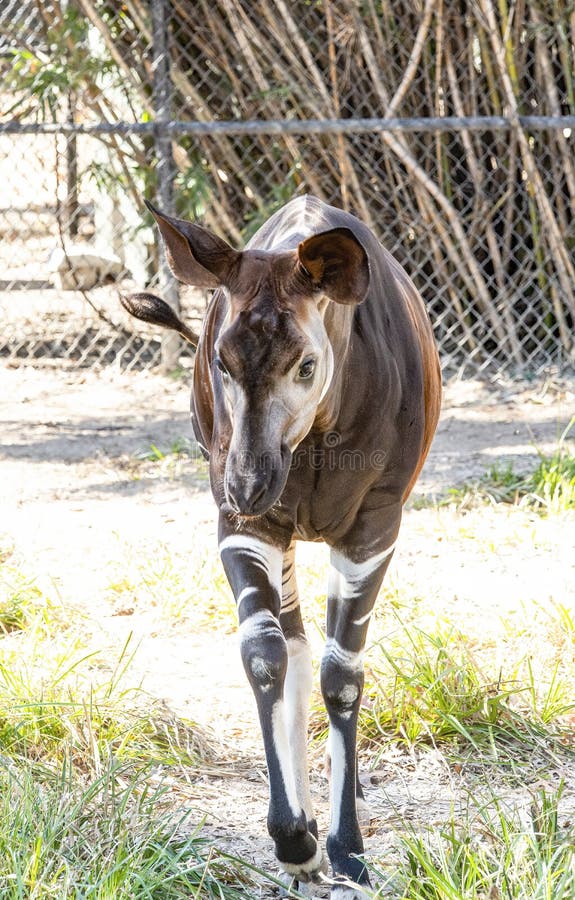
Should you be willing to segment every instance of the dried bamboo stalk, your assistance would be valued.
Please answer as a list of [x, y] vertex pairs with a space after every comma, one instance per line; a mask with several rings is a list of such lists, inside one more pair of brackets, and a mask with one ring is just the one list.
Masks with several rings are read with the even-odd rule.
[[427, 39], [433, 14], [437, 0], [426, 0], [424, 10], [408, 63], [404, 71], [400, 84], [395, 93], [389, 102], [385, 114], [387, 118], [392, 118], [395, 114], [401, 103], [411, 86]]
[[[536, 27], [535, 40], [538, 60], [543, 76], [544, 89], [546, 93], [551, 115], [561, 116], [561, 109], [554, 75], [547, 45], [542, 36], [541, 29], [543, 24], [536, 6], [532, 5], [530, 9], [532, 21]], [[555, 137], [559, 150], [562, 168], [572, 201], [575, 202], [575, 166], [572, 153], [568, 146], [567, 141], [562, 131], [555, 131]]]
[[[334, 37], [333, 13], [331, 0], [324, 0], [328, 40], [329, 75], [332, 94], [332, 103], [335, 117], [340, 119], [341, 113], [336, 63], [336, 54]], [[346, 158], [343, 135], [339, 134], [336, 140], [337, 144], [340, 175], [339, 183], [343, 209], [349, 210], [349, 195], [347, 184], [349, 177], [349, 168], [346, 164]]]
[[[381, 132], [380, 139], [395, 155], [441, 210], [458, 241], [459, 251], [454, 253], [452, 243], [449, 239], [446, 244], [446, 248], [456, 268], [472, 293], [476, 295], [481, 308], [488, 315], [498, 339], [503, 343], [506, 338], [504, 325], [494, 305], [457, 213], [453, 206], [445, 195], [427, 174], [408, 149], [403, 141], [390, 132]], [[380, 103], [387, 105], [387, 92], [375, 67], [375, 58], [361, 22], [356, 23], [363, 53], [373, 82], [380, 96]], [[442, 232], [444, 242], [448, 239], [440, 218], [434, 210], [434, 206], [429, 209], [434, 218], [438, 229]]]
[[[491, 0], [480, 0], [480, 4], [487, 18], [489, 34], [507, 103], [510, 117], [513, 121], [524, 166], [534, 191], [534, 195], [545, 227], [546, 236], [549, 242], [563, 295], [563, 300], [575, 319], [575, 298], [574, 294], [575, 278], [575, 269], [560, 232], [548, 197], [527, 138], [519, 122], [517, 101], [513, 88], [512, 80], [505, 63], [505, 49], [498, 31], [495, 14]], [[572, 340], [566, 349], [569, 353], [574, 349]]]
[[91, 23], [100, 33], [108, 51], [111, 57], [115, 63], [134, 89], [143, 108], [149, 113], [153, 113], [153, 107], [148, 96], [135, 76], [131, 66], [127, 65], [124, 59], [119, 51], [109, 30], [101, 16], [96, 9], [92, 0], [76, 0]]
[[274, 0], [276, 6], [285, 23], [289, 36], [299, 51], [306, 67], [314, 82], [317, 90], [325, 105], [327, 110], [333, 115], [333, 106], [323, 78], [308, 47], [307, 41], [303, 38], [298, 29], [286, 3], [282, 0]]
[[[499, 293], [503, 297], [506, 287], [506, 278], [498, 241], [488, 211], [483, 209], [484, 203], [482, 202], [480, 222], [483, 226], [494, 267], [496, 280]], [[470, 174], [475, 187], [476, 195], [481, 198], [483, 194], [481, 170], [469, 132], [465, 129], [460, 133], [466, 153]], [[511, 311], [505, 303], [502, 313], [506, 328], [512, 353], [517, 365], [521, 368], [523, 363], [521, 348]], [[455, 109], [458, 116], [463, 116], [465, 112], [461, 95], [454, 70], [453, 60], [450, 54], [446, 61], [446, 67]]]

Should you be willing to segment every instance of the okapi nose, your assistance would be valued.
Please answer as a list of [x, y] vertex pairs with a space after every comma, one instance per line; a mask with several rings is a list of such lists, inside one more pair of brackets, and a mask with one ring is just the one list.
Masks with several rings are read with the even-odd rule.
[[253, 515], [260, 511], [258, 508], [258, 502], [266, 495], [267, 483], [243, 481], [232, 485], [228, 483], [226, 492], [228, 501], [234, 510], [242, 515]]
[[291, 455], [288, 447], [282, 443], [279, 452], [241, 453], [230, 452], [227, 459], [224, 480], [224, 491], [229, 504], [238, 514], [246, 516], [262, 516], [278, 499], [281, 494], [289, 472]]

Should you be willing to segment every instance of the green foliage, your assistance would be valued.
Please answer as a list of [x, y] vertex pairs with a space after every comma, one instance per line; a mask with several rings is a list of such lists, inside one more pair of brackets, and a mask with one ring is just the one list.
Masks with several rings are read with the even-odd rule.
[[11, 85], [18, 98], [9, 112], [13, 113], [25, 104], [35, 108], [40, 118], [47, 120], [56, 120], [62, 108], [63, 101], [74, 91], [86, 91], [90, 83], [94, 85], [101, 82], [103, 76], [111, 77], [116, 72], [109, 56], [95, 56], [87, 51], [89, 22], [84, 13], [71, 3], [62, 8], [61, 19], [54, 17], [48, 21], [45, 37], [48, 53], [26, 47], [19, 47], [12, 50], [13, 64], [10, 76]]
[[[406, 900], [526, 900], [570, 900], [575, 894], [575, 846], [569, 826], [560, 827], [559, 806], [563, 791], [562, 785], [554, 792], [541, 790], [535, 794], [529, 811], [521, 810], [493, 795], [486, 804], [471, 801], [467, 819], [462, 825], [452, 819], [446, 826], [420, 833], [411, 828], [399, 834], [401, 863], [391, 877], [383, 860], [368, 866], [374, 878], [386, 884], [393, 883], [397, 890], [393, 895]], [[373, 896], [388, 896], [382, 891]]]
[[138, 688], [131, 670], [136, 649], [130, 636], [111, 664], [109, 648], [94, 649], [69, 610], [64, 621], [59, 607], [50, 601], [35, 582], [4, 561], [1, 574], [11, 605], [4, 602], [4, 630], [0, 640], [0, 895], [7, 900], [76, 897], [110, 900], [146, 897], [164, 900], [195, 897], [239, 900], [254, 893], [253, 873], [239, 861], [219, 854], [199, 834], [199, 815], [196, 811], [176, 812], [182, 797], [172, 795], [175, 772], [185, 770], [187, 779], [213, 759], [206, 741], [192, 723], [183, 720]]
[[16, 568], [0, 564], [0, 631], [5, 633], [24, 629], [29, 625], [37, 614], [41, 616], [47, 605], [41, 591], [33, 580], [27, 578]]
[[[279, 182], [274, 181], [270, 183], [269, 195], [265, 203], [246, 216], [245, 225], [242, 232], [245, 241], [249, 240], [264, 223], [296, 194], [302, 185], [301, 162], [297, 159], [290, 169]], [[282, 152], [281, 147], [276, 144], [270, 150], [270, 156], [279, 158]]]
[[[537, 682], [529, 658], [507, 675], [499, 671], [494, 679], [489, 679], [478, 662], [470, 645], [463, 635], [441, 630], [429, 635], [413, 625], [400, 624], [398, 630], [390, 637], [372, 646], [369, 653], [364, 696], [359, 718], [359, 746], [378, 755], [392, 742], [409, 750], [426, 745], [441, 745], [455, 756], [492, 765], [495, 761], [511, 772], [523, 768], [535, 747], [544, 757], [554, 748], [569, 744], [569, 731], [561, 720], [575, 705], [567, 695], [558, 664], [547, 683]], [[316, 739], [326, 739], [325, 717], [319, 706], [312, 717], [312, 731]]]
[[139, 451], [135, 455], [136, 459], [146, 461], [161, 462], [165, 460], [170, 456], [177, 457], [188, 457], [194, 459], [203, 458], [196, 444], [186, 437], [177, 437], [168, 448], [161, 449], [154, 444], [150, 444], [149, 448]]
[[112, 575], [108, 589], [111, 596], [139, 609], [144, 609], [165, 622], [179, 626], [184, 619], [205, 628], [214, 628], [227, 631], [234, 629], [237, 624], [237, 611], [222, 568], [211, 547], [203, 546], [200, 542], [184, 557], [176, 555], [170, 546], [163, 543], [151, 542], [144, 545], [123, 544], [121, 558], [111, 565]]
[[[519, 136], [504, 130], [477, 132], [470, 141], [463, 132], [335, 135], [320, 134], [235, 135], [216, 130], [207, 136], [175, 136], [177, 212], [192, 218], [202, 217], [237, 244], [290, 197], [307, 191], [359, 213], [390, 246], [409, 244], [410, 267], [430, 298], [432, 316], [450, 354], [458, 346], [457, 361], [469, 354], [476, 364], [503, 362], [524, 374], [561, 351], [569, 359], [573, 302], [572, 153], [567, 130], [538, 131]], [[281, 15], [270, 0], [238, 13], [234, 6], [191, 3], [170, 21], [172, 118], [219, 123], [229, 120], [328, 120], [342, 116], [386, 117], [391, 97], [398, 117], [443, 115], [494, 116], [508, 109], [539, 115], [574, 112], [571, 5], [535, 1], [509, 12], [507, 3], [468, 6], [468, 14], [429, 8], [421, 22], [410, 5], [342, 2], [335, 34], [321, 2], [283, 6]], [[154, 117], [150, 3], [93, 0], [89, 23], [83, 3], [71, 2], [38, 5], [36, 41], [26, 44], [28, 20], [8, 24], [8, 36], [15, 45], [8, 89], [17, 99], [11, 111], [47, 119], [63, 118], [70, 102], [82, 123], [105, 121], [149, 122]], [[133, 201], [156, 192], [152, 134], [99, 138], [111, 149], [110, 162], [90, 164], [90, 173], [102, 188], [129, 193]], [[477, 198], [492, 197], [489, 216]], [[501, 303], [501, 287], [508, 286], [507, 302]], [[152, 225], [146, 213], [141, 224]]]
[[0, 769], [0, 891], [4, 900], [32, 900], [51, 897], [78, 897], [102, 900], [132, 900], [136, 897], [170, 900], [194, 898], [226, 900], [240, 900], [250, 891], [251, 877], [241, 866], [221, 857], [200, 837], [191, 812], [174, 813], [167, 785], [157, 778], [149, 766], [137, 770], [108, 756], [99, 775], [81, 779], [69, 759], [65, 759], [59, 772], [11, 766]]
[[196, 766], [205, 752], [205, 746], [193, 725], [179, 719], [131, 684], [126, 686], [136, 649], [130, 636], [111, 667], [104, 650], [91, 648], [74, 627], [73, 618], [47, 596], [36, 583], [17, 568], [4, 563], [0, 569], [0, 753], [14, 758], [59, 763], [66, 754], [85, 769], [98, 770], [102, 758], [112, 751], [116, 759], [132, 759]]
[[564, 430], [553, 453], [548, 456], [539, 451], [539, 463], [533, 471], [528, 473], [517, 473], [510, 462], [503, 466], [497, 463], [490, 467], [477, 482], [452, 489], [449, 493], [449, 498], [464, 506], [476, 500], [519, 505], [547, 515], [557, 515], [563, 512], [575, 509], [575, 451], [567, 439], [575, 423], [575, 416]]
[[209, 477], [207, 464], [197, 444], [186, 437], [178, 437], [168, 446], [152, 444], [137, 451], [132, 458], [139, 463], [146, 463], [150, 465], [135, 465], [128, 460], [126, 464], [133, 478], [137, 480], [143, 477], [162, 478], [191, 478], [196, 482], [204, 484], [208, 482]]
[[550, 458], [542, 457], [538, 466], [532, 476], [532, 495], [536, 503], [540, 504], [547, 512], [556, 514], [566, 510], [575, 509], [575, 453], [567, 451], [563, 444]]
[[98, 669], [100, 653], [82, 651], [76, 642], [48, 655], [45, 648], [27, 646], [28, 660], [19, 660], [16, 651], [4, 652], [0, 666], [0, 752], [22, 759], [59, 763], [66, 754], [85, 769], [98, 770], [103, 757], [112, 752], [117, 759], [135, 759], [190, 766], [199, 764], [205, 749], [204, 743], [192, 724], [179, 719], [135, 687], [124, 688], [124, 679], [133, 659], [127, 643], [112, 672]]

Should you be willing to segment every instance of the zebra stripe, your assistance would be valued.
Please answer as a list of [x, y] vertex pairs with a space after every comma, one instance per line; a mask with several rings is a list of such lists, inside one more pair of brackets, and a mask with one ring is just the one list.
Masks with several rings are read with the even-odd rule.
[[345, 649], [335, 638], [331, 637], [326, 640], [324, 658], [331, 658], [337, 662], [343, 667], [352, 671], [356, 671], [362, 668], [363, 664], [363, 650], [356, 652]]
[[271, 584], [275, 587], [281, 584], [281, 577], [283, 561], [283, 554], [280, 548], [248, 535], [229, 535], [220, 542], [219, 547], [220, 555], [226, 551], [236, 551], [246, 556], [256, 566], [267, 575]]

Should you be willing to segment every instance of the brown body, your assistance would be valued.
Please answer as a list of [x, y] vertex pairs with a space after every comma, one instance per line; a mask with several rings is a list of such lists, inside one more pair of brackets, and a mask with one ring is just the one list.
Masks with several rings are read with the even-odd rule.
[[[441, 375], [433, 334], [421, 297], [405, 272], [362, 223], [350, 215], [308, 196], [294, 202], [293, 225], [282, 209], [258, 233], [247, 249], [267, 251], [260, 256], [255, 251], [245, 263], [248, 284], [269, 278], [276, 291], [264, 300], [280, 309], [297, 309], [297, 298], [282, 289], [282, 278], [274, 278], [274, 267], [282, 268], [282, 257], [276, 258], [269, 251], [296, 248], [299, 242], [313, 234], [340, 227], [350, 228], [365, 248], [369, 258], [370, 286], [365, 300], [357, 306], [334, 305], [326, 319], [326, 329], [336, 354], [336, 370], [331, 392], [318, 411], [312, 429], [299, 446], [280, 501], [252, 526], [288, 544], [292, 535], [308, 540], [322, 539], [336, 547], [354, 527], [357, 511], [368, 494], [376, 489], [382, 508], [407, 499], [427, 455], [438, 419], [441, 400]], [[215, 427], [217, 400], [212, 382], [214, 348], [226, 317], [228, 303], [227, 292], [222, 289], [215, 292], [208, 310], [196, 357], [192, 403], [193, 424], [198, 440], [209, 451], [213, 493], [220, 507], [226, 507], [223, 486], [226, 457], [224, 411], [220, 411], [220, 424]], [[279, 234], [288, 233], [288, 239], [276, 241]], [[366, 535], [366, 551], [373, 541]]]
[[[168, 258], [177, 278], [200, 287], [216, 287], [197, 347], [192, 398], [192, 418], [195, 435], [209, 457], [212, 492], [219, 508], [219, 551], [238, 606], [242, 660], [257, 703], [269, 775], [270, 795], [268, 826], [282, 870], [297, 883], [317, 879], [326, 867], [311, 803], [306, 758], [308, 704], [312, 681], [311, 657], [301, 615], [294, 568], [294, 539], [324, 540], [330, 548], [325, 650], [321, 667], [321, 687], [330, 721], [331, 817], [326, 846], [337, 884], [332, 891], [333, 900], [360, 898], [369, 879], [360, 857], [363, 847], [358, 821], [363, 799], [356, 773], [356, 730], [363, 683], [363, 652], [372, 609], [395, 546], [403, 507], [427, 455], [439, 415], [441, 395], [440, 369], [432, 331], [420, 296], [406, 273], [359, 220], [312, 197], [301, 197], [275, 213], [241, 253], [199, 226], [154, 212], [165, 241]], [[159, 298], [140, 294], [124, 301], [135, 316], [176, 329], [195, 345], [196, 338]]]

